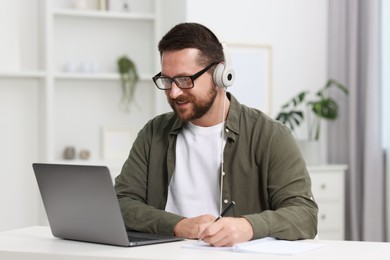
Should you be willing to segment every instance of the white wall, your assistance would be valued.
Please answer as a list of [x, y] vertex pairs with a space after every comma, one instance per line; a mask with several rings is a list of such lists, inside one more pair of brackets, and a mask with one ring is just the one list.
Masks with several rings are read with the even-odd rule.
[[[10, 229], [25, 226], [36, 225], [40, 217], [40, 207], [41, 203], [38, 196], [38, 192], [31, 164], [38, 159], [39, 144], [38, 135], [38, 116], [40, 80], [0, 78], [0, 195], [0, 230]], [[19, 42], [13, 44], [17, 53], [13, 54], [16, 61], [17, 67], [5, 68], [0, 66], [1, 71], [24, 69], [39, 69], [40, 63], [37, 50], [39, 34], [37, 18], [38, 0], [25, 1], [19, 0], [2, 1], [1, 12], [13, 11], [11, 24], [4, 21], [0, 27], [0, 54], [6, 52], [10, 49], [4, 44], [10, 39], [4, 39], [9, 36], [8, 30], [13, 30]], [[17, 26], [12, 22], [16, 14]]]
[[[0, 162], [1, 167], [0, 178], [0, 203], [1, 207], [0, 220], [0, 230], [9, 229], [23, 226], [36, 225], [39, 218], [39, 204], [37, 188], [31, 165], [37, 159], [38, 135], [36, 118], [38, 118], [38, 94], [39, 84], [35, 82], [21, 80], [17, 81], [13, 80], [0, 80], [0, 127], [1, 131], [0, 138]], [[28, 82], [29, 86], [24, 86]]]
[[[166, 10], [170, 10], [163, 19], [162, 34], [176, 23], [181, 22], [199, 22], [212, 29], [222, 41], [240, 43], [253, 43], [271, 45], [273, 52], [273, 84], [272, 111], [274, 116], [279, 110], [280, 106], [293, 96], [303, 89], [317, 89], [323, 85], [327, 78], [327, 22], [328, 0], [243, 0], [239, 1], [233, 0], [186, 0], [185, 12], [180, 11], [183, 5], [183, 0], [171, 0], [164, 4]], [[174, 4], [180, 2], [179, 6]]]

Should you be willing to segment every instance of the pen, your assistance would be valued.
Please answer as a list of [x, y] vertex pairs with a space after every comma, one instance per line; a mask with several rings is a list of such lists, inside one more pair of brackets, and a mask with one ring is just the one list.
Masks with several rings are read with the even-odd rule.
[[[232, 208], [235, 204], [234, 200], [233, 202], [232, 200], [231, 203], [224, 209], [220, 215], [220, 216], [215, 219], [214, 223], [220, 219], [225, 216], [229, 209]], [[202, 240], [202, 238], [200, 238], [199, 237], [198, 242], [201, 242]]]
[[218, 221], [219, 219], [225, 216], [229, 209], [233, 207], [234, 205], [235, 207], [235, 203], [236, 202], [232, 201], [231, 202], [222, 212], [218, 218], [216, 218], [216, 220], [214, 222]]

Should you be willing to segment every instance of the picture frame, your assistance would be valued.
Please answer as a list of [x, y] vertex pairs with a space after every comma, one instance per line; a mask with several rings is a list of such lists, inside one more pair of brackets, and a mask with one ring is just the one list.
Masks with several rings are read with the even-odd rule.
[[102, 156], [104, 160], [120, 160], [124, 161], [127, 158], [135, 138], [134, 134], [132, 129], [128, 127], [114, 126], [107, 126], [102, 128]]
[[272, 115], [272, 49], [271, 45], [259, 44], [231, 43], [227, 43], [228, 51], [231, 57], [232, 65], [235, 72], [235, 81], [228, 91], [232, 93], [238, 100], [241, 103], [260, 110], [268, 115]]

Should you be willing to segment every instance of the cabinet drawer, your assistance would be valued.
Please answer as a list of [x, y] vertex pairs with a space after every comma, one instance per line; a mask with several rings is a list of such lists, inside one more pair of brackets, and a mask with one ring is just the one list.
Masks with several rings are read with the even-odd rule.
[[339, 174], [325, 173], [317, 173], [315, 174], [311, 174], [312, 186], [312, 190], [315, 200], [338, 200], [343, 198], [344, 194], [343, 195], [344, 187], [343, 175]]
[[340, 204], [339, 203], [327, 202], [319, 202], [318, 205], [319, 209], [318, 218], [318, 230], [342, 230], [344, 225], [343, 224], [343, 217], [342, 210], [343, 210]]

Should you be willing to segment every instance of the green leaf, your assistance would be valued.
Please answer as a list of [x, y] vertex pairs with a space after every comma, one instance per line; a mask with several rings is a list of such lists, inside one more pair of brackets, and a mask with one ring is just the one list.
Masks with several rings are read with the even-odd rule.
[[338, 114], [338, 106], [336, 102], [332, 99], [331, 98], [327, 98], [322, 100], [321, 100], [312, 104], [312, 111], [318, 116], [325, 119], [334, 120], [337, 118]]

